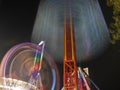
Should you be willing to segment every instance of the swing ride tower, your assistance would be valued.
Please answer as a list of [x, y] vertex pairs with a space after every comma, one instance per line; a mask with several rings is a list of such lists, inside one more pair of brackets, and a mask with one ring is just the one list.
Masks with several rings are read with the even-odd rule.
[[[64, 25], [64, 65], [63, 69], [64, 67], [63, 80], [64, 80], [63, 84], [64, 84], [63, 86], [64, 90], [77, 90], [78, 85], [77, 82], [77, 70], [76, 59], [75, 48], [75, 44], [74, 29], [74, 24], [72, 20], [72, 12], [71, 8], [66, 9], [65, 7]], [[71, 7], [71, 3], [70, 1], [68, 7]], [[67, 15], [67, 17], [66, 17], [66, 13], [70, 15]]]

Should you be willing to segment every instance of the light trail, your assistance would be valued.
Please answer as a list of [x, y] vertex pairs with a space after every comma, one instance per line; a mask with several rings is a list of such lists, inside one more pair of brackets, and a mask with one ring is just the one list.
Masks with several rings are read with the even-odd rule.
[[[98, 55], [105, 50], [108, 44], [110, 39], [108, 29], [104, 19], [98, 0], [71, 0], [71, 6], [72, 10], [71, 15], [72, 13], [71, 19], [72, 17], [72, 23], [74, 23], [75, 39], [76, 49], [76, 53], [77, 63], [81, 63], [83, 61], [90, 60]], [[58, 62], [62, 63], [62, 59], [64, 56], [63, 52], [64, 36], [64, 29], [66, 28], [64, 24], [66, 22], [64, 18], [69, 18], [69, 6], [70, 0], [68, 0], [65, 4], [64, 1], [66, 0], [41, 0], [41, 2], [39, 6], [38, 11], [35, 22], [33, 30], [32, 35], [31, 41], [37, 43], [42, 40], [45, 40], [46, 43], [47, 41], [46, 48], [47, 46], [46, 51], [48, 51], [55, 60], [57, 62]], [[64, 7], [65, 9], [66, 7], [66, 13], [64, 13], [65, 11]], [[65, 5], [66, 3], [67, 5], [67, 6]]]
[[[45, 42], [43, 41], [41, 41], [38, 45], [37, 47], [41, 49], [39, 50], [37, 49], [35, 54], [34, 63], [33, 70], [31, 72], [30, 83], [36, 86], [37, 86], [37, 88], [41, 90], [41, 89], [44, 90], [42, 89], [43, 87], [41, 78], [40, 71], [42, 66], [43, 56], [44, 52]], [[31, 88], [31, 87], [30, 86], [30, 88]]]
[[37, 49], [36, 52], [34, 60], [34, 69], [38, 71], [40, 71], [42, 64], [43, 57], [44, 51], [45, 42], [43, 41], [41, 41], [38, 45], [39, 48], [40, 46], [41, 50], [41, 51]]

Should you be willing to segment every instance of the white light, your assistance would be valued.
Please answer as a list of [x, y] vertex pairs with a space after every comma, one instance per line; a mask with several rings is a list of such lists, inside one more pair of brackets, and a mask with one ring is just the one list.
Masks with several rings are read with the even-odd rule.
[[20, 87], [13, 87], [13, 90], [24, 90]]
[[29, 90], [31, 87], [32, 90], [36, 90], [36, 86], [33, 85], [29, 83], [19, 80], [8, 78], [0, 77], [0, 90]]

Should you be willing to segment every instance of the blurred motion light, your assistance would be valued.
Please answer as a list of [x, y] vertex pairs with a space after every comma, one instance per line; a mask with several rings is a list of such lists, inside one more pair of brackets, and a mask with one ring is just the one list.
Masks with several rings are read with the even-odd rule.
[[[99, 55], [106, 47], [109, 43], [110, 39], [108, 29], [101, 10], [98, 0], [71, 0], [71, 7], [72, 19], [74, 26], [76, 50], [77, 62], [78, 63], [82, 62], [80, 61], [85, 61], [90, 59], [95, 56]], [[64, 21], [64, 12], [65, 8], [67, 13], [69, 9], [69, 1], [66, 0], [67, 1], [65, 4], [65, 0], [47, 0], [41, 0], [38, 10], [34, 26], [31, 40], [32, 42], [37, 43], [41, 40], [44, 40], [46, 43], [46, 49], [49, 53], [55, 60], [57, 62], [61, 62], [62, 64], [63, 58], [63, 45]], [[68, 15], [66, 15], [66, 19]]]
[[[35, 85], [30, 82], [31, 75], [30, 74], [32, 71], [33, 65], [34, 67], [34, 62], [36, 50], [41, 50], [41, 47], [38, 47], [38, 45], [33, 43], [25, 42], [27, 43], [23, 43], [16, 45], [9, 50], [5, 55], [3, 58], [0, 68], [0, 76], [2, 80], [0, 80], [1, 82], [1, 87], [10, 88], [13, 90], [19, 90], [17, 89], [24, 90], [37, 90], [33, 88], [37, 88], [39, 87]], [[55, 90], [59, 88], [59, 76], [57, 67], [52, 57], [45, 51], [44, 52], [43, 59], [41, 69], [39, 72], [40, 73], [40, 77], [35, 79], [36, 81], [34, 82], [37, 82], [37, 80], [41, 80], [44, 89], [45, 87], [46, 89], [47, 90]]]

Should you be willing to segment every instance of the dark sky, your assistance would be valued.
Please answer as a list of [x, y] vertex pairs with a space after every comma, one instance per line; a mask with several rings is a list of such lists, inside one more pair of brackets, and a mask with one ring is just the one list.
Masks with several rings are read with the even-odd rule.
[[[14, 45], [24, 42], [30, 42], [30, 39], [33, 27], [36, 14], [37, 13], [38, 5], [40, 1], [38, 0], [0, 0], [0, 59], [2, 59], [5, 53]], [[119, 83], [118, 83], [120, 80], [119, 78], [120, 74], [120, 52], [120, 42], [119, 42], [114, 45], [109, 45], [108, 49], [105, 50], [101, 55], [97, 57], [93, 60], [85, 63], [82, 65], [88, 66], [90, 70], [90, 73], [91, 77], [100, 88], [102, 90], [119, 90]], [[111, 22], [112, 18], [112, 9], [107, 7], [106, 5], [106, 1], [104, 0], [99, 0], [103, 14], [107, 23], [107, 24], [109, 28], [109, 23]]]
[[2, 0], [0, 6], [0, 38], [1, 36], [0, 41], [1, 42], [0, 47], [2, 47], [2, 50], [0, 50], [0, 54], [1, 52], [2, 54], [0, 57], [1, 58], [2, 58], [5, 52], [12, 46], [19, 43], [23, 42], [30, 41], [31, 34], [35, 18], [37, 10], [38, 4], [39, 4], [39, 0], [30, 0], [32, 1], [26, 0]]

